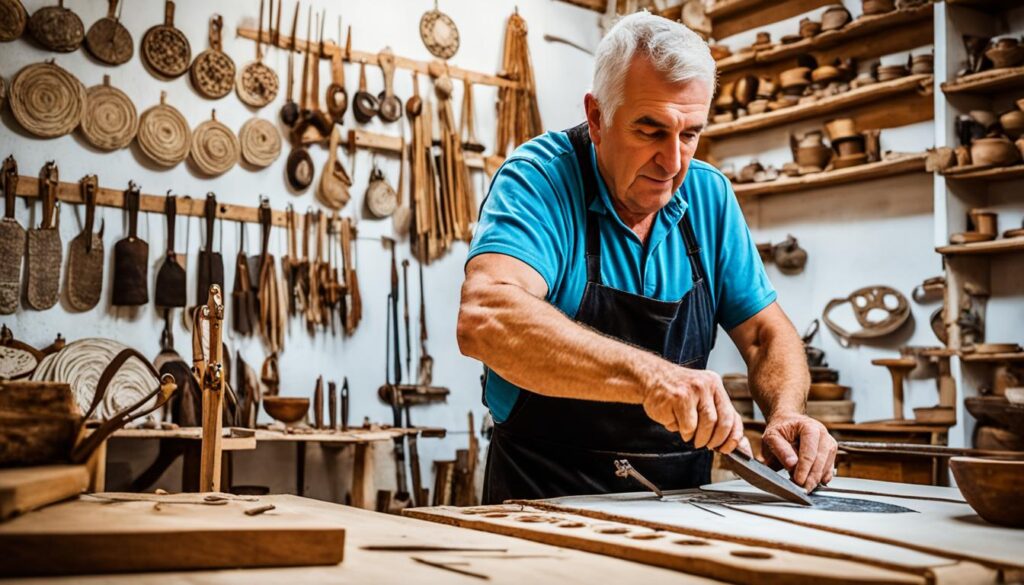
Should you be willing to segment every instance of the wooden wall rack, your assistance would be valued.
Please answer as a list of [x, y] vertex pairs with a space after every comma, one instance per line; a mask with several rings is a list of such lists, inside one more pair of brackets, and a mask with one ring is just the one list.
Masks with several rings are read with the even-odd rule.
[[815, 173], [799, 177], [786, 178], [760, 183], [733, 184], [734, 192], [739, 197], [766, 196], [833, 186], [841, 184], [875, 179], [909, 173], [923, 171], [925, 167], [925, 153], [909, 155], [889, 160], [865, 164], [853, 167], [825, 172]]
[[[518, 88], [519, 84], [515, 81], [495, 75], [491, 75], [447, 65], [447, 73], [451, 78], [467, 80], [475, 84], [501, 87]], [[343, 60], [353, 63], [361, 63], [372, 66], [379, 66], [378, 53], [352, 50], [346, 54], [345, 49], [332, 42], [326, 41], [322, 45], [322, 52], [323, 58], [330, 58], [336, 54], [340, 54]], [[429, 62], [395, 55], [395, 66], [401, 68], [429, 75]], [[237, 28], [237, 36], [255, 41], [259, 36], [259, 31], [248, 28]], [[282, 34], [275, 45], [279, 48], [287, 50], [292, 49], [290, 37]], [[295, 50], [305, 51], [308, 46], [312, 46], [315, 55], [316, 44], [303, 39], [296, 39]], [[264, 43], [274, 45], [272, 37], [269, 32], [263, 32], [262, 39]]]
[[[778, 70], [793, 67], [790, 63], [779, 63], [803, 53], [813, 53], [822, 63], [838, 57], [865, 60], [897, 52], [909, 50], [933, 43], [933, 7], [930, 3], [919, 7], [876, 15], [862, 16], [837, 31], [828, 31], [811, 38], [788, 44], [780, 44], [769, 49], [743, 54], [736, 54], [717, 62], [719, 73], [725, 74], [757, 67], [759, 73], [768, 73], [762, 65], [775, 64]], [[739, 75], [723, 76], [723, 82], [733, 79]]]
[[[822, 98], [812, 103], [794, 106], [766, 113], [749, 115], [730, 122], [709, 125], [702, 135], [706, 138], [725, 139], [745, 133], [839, 112], [848, 117], [858, 118], [858, 127], [883, 128], [904, 125], [925, 120], [931, 120], [933, 116], [932, 91], [933, 75], [922, 74], [908, 76], [855, 89], [833, 96]], [[893, 100], [910, 95], [911, 107], [898, 110], [908, 115], [894, 116]], [[874, 103], [886, 99], [885, 109], [860, 107]], [[862, 116], [851, 113], [855, 107], [858, 112], [863, 109]], [[876, 118], [872, 124], [866, 117]]]

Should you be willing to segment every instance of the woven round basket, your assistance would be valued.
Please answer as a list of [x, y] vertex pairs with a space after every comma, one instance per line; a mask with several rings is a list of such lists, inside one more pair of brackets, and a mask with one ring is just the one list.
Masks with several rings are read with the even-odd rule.
[[174, 15], [175, 7], [173, 2], [169, 0], [165, 2], [165, 18], [163, 24], [154, 26], [147, 30], [141, 42], [140, 50], [143, 61], [148, 67], [159, 75], [168, 78], [175, 78], [185, 73], [188, 69], [191, 62], [191, 46], [183, 32], [174, 27]]
[[211, 115], [211, 119], [204, 122], [195, 128], [192, 134], [191, 159], [198, 169], [207, 175], [219, 175], [229, 170], [238, 162], [240, 149], [239, 140], [227, 126], [215, 119], [215, 110]]
[[7, 84], [4, 78], [0, 75], [0, 109], [1, 111], [6, 101], [7, 89]]
[[270, 165], [278, 158], [281, 152], [282, 144], [281, 136], [274, 124], [267, 120], [259, 118], [252, 118], [245, 123], [240, 130], [239, 137], [242, 158], [249, 164], [262, 168]]
[[94, 86], [88, 89], [86, 107], [81, 124], [82, 134], [93, 147], [108, 151], [117, 150], [128, 146], [135, 137], [139, 126], [137, 111], [129, 97], [120, 90], [109, 84], [109, 76], [105, 75], [103, 84]]
[[12, 112], [20, 124], [29, 132], [39, 137], [50, 138], [69, 134], [80, 123], [84, 110], [86, 95], [84, 86], [74, 75], [53, 63], [39, 63], [24, 67], [16, 75], [11, 84], [9, 99]]
[[213, 50], [206, 50], [196, 57], [190, 68], [190, 79], [194, 88], [203, 96], [210, 99], [219, 99], [230, 93], [233, 87], [236, 70], [233, 60], [224, 52]]
[[27, 22], [28, 16], [26, 11], [20, 0], [0, 0], [0, 42], [8, 42], [19, 38], [23, 33]]
[[278, 92], [279, 86], [279, 80], [275, 71], [260, 61], [253, 61], [243, 67], [237, 79], [236, 87], [239, 98], [247, 105], [259, 108], [265, 106], [274, 100]]
[[176, 165], [188, 156], [191, 139], [191, 132], [187, 122], [180, 112], [173, 107], [165, 103], [166, 93], [161, 91], [161, 100], [159, 104], [148, 109], [140, 117], [137, 140], [143, 152], [156, 163], [162, 166], [170, 167]]
[[63, 7], [63, 1], [57, 6], [49, 6], [41, 8], [32, 15], [28, 22], [28, 29], [33, 38], [46, 49], [57, 52], [73, 52], [81, 46], [85, 36], [84, 26], [80, 18], [72, 11]]

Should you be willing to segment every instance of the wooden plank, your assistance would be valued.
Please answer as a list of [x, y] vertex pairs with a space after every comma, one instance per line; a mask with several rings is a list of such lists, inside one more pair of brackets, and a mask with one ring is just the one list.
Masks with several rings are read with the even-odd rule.
[[1024, 164], [1010, 166], [978, 169], [977, 170], [966, 167], [954, 167], [941, 174], [948, 180], [968, 180], [989, 181], [993, 182], [1011, 180], [1024, 177]]
[[799, 53], [811, 53], [822, 63], [830, 62], [837, 57], [865, 60], [896, 52], [910, 50], [933, 42], [932, 7], [930, 3], [919, 7], [879, 15], [861, 16], [838, 31], [828, 31], [811, 38], [746, 55], [734, 56], [718, 62], [718, 69], [724, 83], [747, 73], [746, 69], [757, 68], [756, 74], [777, 75], [779, 71], [796, 66], [792, 61]]
[[[923, 114], [932, 119], [930, 90], [933, 83], [933, 75], [911, 75], [902, 78], [851, 90], [841, 94], [820, 99], [813, 103], [799, 105], [761, 114], [749, 115], [730, 122], [710, 125], [702, 134], [702, 138], [717, 138], [722, 139], [761, 129], [769, 128], [839, 112], [846, 112], [855, 106], [875, 105], [884, 98], [886, 109], [893, 104], [891, 100], [909, 95], [922, 98], [913, 100], [913, 110], [921, 110], [923, 106], [927, 111]], [[889, 125], [877, 126], [857, 125], [861, 127], [886, 128], [906, 125], [888, 115], [882, 120]]]
[[1020, 252], [1024, 252], [1024, 237], [1017, 237], [1015, 238], [1007, 238], [990, 241], [967, 244], [953, 245], [943, 246], [936, 248], [937, 252], [944, 255], [994, 255]]
[[1018, 89], [1024, 87], [1024, 66], [1011, 68], [994, 69], [964, 76], [952, 81], [941, 84], [942, 91], [948, 95], [966, 93], [990, 94], [991, 92]]
[[557, 546], [592, 552], [734, 583], [892, 583], [923, 583], [925, 576], [911, 572], [879, 568], [854, 561], [823, 557], [709, 538], [680, 537], [668, 531], [649, 529], [626, 523], [520, 505], [494, 505], [469, 508], [444, 507], [406, 509], [403, 514], [415, 518], [518, 537]]
[[891, 160], [865, 164], [849, 168], [811, 174], [800, 177], [784, 177], [771, 182], [739, 184], [733, 184], [735, 194], [739, 197], [748, 197], [774, 195], [813, 189], [820, 189], [853, 182], [863, 182], [903, 174], [924, 171], [925, 154], [914, 154]]
[[988, 363], [999, 362], [1024, 362], [1024, 352], [1004, 353], [990, 353], [962, 352], [961, 359], [966, 362]]
[[[313, 514], [285, 496], [263, 496], [258, 502], [231, 500], [223, 505], [185, 504], [163, 504], [158, 507], [151, 501], [132, 501], [111, 503], [101, 493], [41, 510], [0, 525], [0, 546], [6, 553], [0, 556], [0, 574], [12, 576], [64, 575], [172, 570], [321, 565], [335, 565], [342, 561], [346, 533], [342, 524], [328, 515]], [[174, 500], [190, 498], [202, 503], [203, 494], [178, 494], [155, 498]], [[251, 516], [244, 511], [267, 504], [276, 506], [273, 511]]]
[[[477, 72], [460, 68], [450, 64], [446, 64], [448, 75], [453, 78], [467, 80], [475, 84], [514, 88], [520, 85], [516, 82], [502, 77]], [[353, 50], [346, 55], [344, 49], [333, 42], [325, 41], [322, 46], [323, 58], [330, 59], [336, 53], [341, 54], [343, 60], [353, 63], [360, 63], [379, 68], [378, 53]], [[394, 63], [397, 68], [405, 69], [429, 75], [429, 62], [416, 60], [396, 55]], [[256, 40], [259, 35], [257, 30], [246, 28], [237, 28], [237, 36], [251, 40]], [[295, 46], [300, 51], [305, 51], [307, 46], [312, 46], [315, 56], [316, 44], [303, 39], [297, 39]], [[282, 34], [275, 45], [283, 49], [289, 49], [291, 45], [291, 38]], [[265, 44], [273, 45], [269, 31], [264, 31], [262, 37]]]
[[[335, 525], [345, 527], [345, 556], [343, 564], [315, 567], [298, 567], [236, 571], [171, 572], [117, 575], [106, 575], [89, 580], [80, 579], [75, 582], [100, 582], [116, 585], [163, 585], [167, 583], [202, 583], [206, 585], [241, 585], [291, 583], [450, 583], [456, 585], [480, 584], [482, 579], [463, 575], [415, 561], [414, 557], [442, 563], [454, 561], [466, 570], [487, 576], [490, 583], [497, 585], [520, 585], [524, 583], [600, 583], [606, 581], [652, 585], [715, 585], [717, 581], [600, 555], [546, 545], [525, 540], [391, 515], [385, 515], [340, 505], [292, 496], [273, 496], [274, 501], [299, 506], [308, 514], [318, 516]], [[490, 550], [477, 553], [468, 551], [410, 553], [388, 547], [439, 545]]]
[[53, 465], [24, 468], [16, 468], [0, 469], [0, 520], [1, 520], [76, 496], [86, 490], [89, 485], [89, 473], [86, 465]]
[[607, 5], [607, 0], [561, 0], [564, 2], [583, 8], [602, 13], [604, 13]]
[[721, 40], [741, 32], [755, 28], [764, 27], [788, 18], [805, 13], [816, 8], [833, 4], [835, 0], [723, 0], [713, 5], [707, 12], [712, 21], [712, 37], [717, 40]]
[[[920, 499], [909, 505], [920, 513], [901, 515], [899, 521], [882, 521], [877, 514], [844, 512], [822, 513], [816, 510], [758, 504], [742, 506], [744, 511], [766, 517], [778, 519], [793, 525], [818, 529], [824, 533], [835, 533], [969, 562], [981, 563], [996, 568], [1024, 571], [1024, 531], [992, 525], [980, 519], [967, 504], [949, 501]], [[875, 482], [837, 477], [838, 482], [835, 487], [860, 490], [859, 498], [906, 506], [910, 500], [879, 495], [867, 495], [868, 492], [885, 493], [887, 482]], [[744, 494], [752, 493], [753, 488], [744, 482], [737, 481], [713, 485], [713, 490]]]

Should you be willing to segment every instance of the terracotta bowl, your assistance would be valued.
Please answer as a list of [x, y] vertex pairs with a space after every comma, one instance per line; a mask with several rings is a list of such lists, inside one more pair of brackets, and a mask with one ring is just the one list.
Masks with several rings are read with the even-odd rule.
[[985, 56], [992, 60], [995, 69], [1014, 67], [1024, 62], [1024, 47], [1018, 46], [1009, 46], [1005, 48], [1001, 48], [997, 46], [986, 51]]
[[851, 20], [851, 15], [847, 9], [840, 3], [827, 9], [822, 16], [822, 31], [828, 31], [840, 29]]
[[893, 11], [895, 9], [894, 0], [863, 0], [862, 5], [863, 15], [872, 15], [881, 14]]
[[841, 156], [835, 157], [832, 161], [835, 170], [866, 164], [868, 161], [868, 155], [865, 153], [860, 153], [847, 156]]
[[263, 401], [264, 409], [272, 418], [286, 424], [294, 423], [302, 420], [306, 416], [311, 401], [307, 398], [271, 396], [264, 396]]
[[846, 400], [850, 387], [833, 383], [825, 382], [818, 383], [812, 383], [809, 390], [808, 399], [814, 401], [821, 401], [819, 400], [831, 401]]
[[852, 422], [855, 408], [855, 404], [852, 400], [823, 401], [811, 401], [807, 403], [806, 414], [811, 417], [826, 423], [839, 423]]
[[1021, 487], [1024, 483], [1024, 461], [1014, 461], [976, 458], [970, 457], [955, 457], [950, 459], [950, 466], [959, 489], [973, 510], [989, 523], [1016, 528], [1024, 528], [1024, 500], [1021, 496]]
[[808, 147], [798, 147], [795, 154], [795, 160], [798, 165], [803, 168], [815, 168], [819, 170], [824, 169], [831, 158], [832, 153], [830, 149], [823, 145]]
[[924, 54], [912, 56], [911, 73], [916, 74], [931, 74], [934, 70], [934, 56], [931, 54]]
[[822, 26], [820, 22], [814, 21], [807, 18], [805, 18], [800, 21], [799, 28], [799, 35], [805, 38], [810, 38], [820, 33]]
[[811, 76], [813, 82], [821, 84], [826, 84], [829, 82], [840, 78], [840, 72], [836, 67], [829, 65], [825, 65], [813, 70]]
[[878, 80], [881, 82], [891, 81], [908, 75], [908, 71], [905, 65], [890, 65], [886, 66], [878, 67]]
[[1014, 144], [1005, 137], [987, 137], [974, 140], [970, 149], [971, 159], [974, 165], [983, 166], [1005, 166], [1014, 164], [1020, 160], [1021, 154]]
[[1024, 132], [1024, 111], [1018, 109], [1014, 109], [1005, 113], [1000, 116], [999, 120], [1006, 134], [1012, 139], [1018, 139]]

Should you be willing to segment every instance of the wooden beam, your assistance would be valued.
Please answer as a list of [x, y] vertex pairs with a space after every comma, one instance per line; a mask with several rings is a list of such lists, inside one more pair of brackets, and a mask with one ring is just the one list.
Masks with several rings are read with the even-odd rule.
[[944, 246], [936, 248], [937, 252], [944, 255], [993, 255], [1018, 252], [1024, 252], [1024, 237], [1017, 237], [1015, 238], [1007, 238], [984, 242]]
[[962, 172], [958, 172], [958, 166], [950, 169], [943, 173], [947, 180], [967, 180], [990, 181], [994, 182], [1017, 179], [1024, 177], [1024, 164], [1010, 166], [991, 168], [976, 170], [967, 170], [966, 166]]
[[[850, 108], [871, 105], [877, 106], [877, 102], [885, 99], [887, 106], [891, 105], [893, 99], [910, 97], [916, 106], [932, 102], [931, 89], [933, 82], [933, 75], [911, 75], [899, 79], [858, 88], [833, 96], [822, 98], [812, 103], [799, 105], [761, 114], [749, 115], [727, 123], [712, 124], [703, 132], [702, 137], [724, 139], [753, 131], [782, 125], [839, 112], [848, 112]], [[866, 128], [884, 128], [905, 125], [905, 123], [895, 123], [886, 125], [858, 126]], [[899, 121], [890, 117], [893, 122]]]
[[[517, 82], [499, 76], [486, 74], [460, 68], [446, 63], [448, 75], [453, 78], [467, 80], [475, 84], [515, 88], [520, 87]], [[354, 50], [346, 55], [344, 49], [333, 43], [328, 41], [323, 43], [322, 51], [323, 58], [330, 59], [335, 53], [340, 53], [343, 60], [354, 63], [361, 63], [372, 66], [379, 66], [378, 54], [374, 53]], [[410, 70], [429, 75], [429, 63], [395, 55], [395, 67]], [[245, 28], [238, 28], [237, 36], [255, 41], [259, 35], [257, 30]], [[295, 45], [298, 51], [305, 51], [307, 47], [311, 45], [316, 55], [316, 46], [305, 39], [297, 39]], [[291, 38], [283, 35], [278, 40], [276, 46], [283, 49], [291, 49]], [[263, 42], [273, 46], [272, 38], [269, 32], [264, 31], [262, 35]]]
[[952, 81], [943, 83], [941, 87], [943, 92], [947, 94], [970, 93], [988, 94], [994, 91], [1003, 91], [1013, 89], [1024, 88], [1024, 67], [1016, 67], [990, 70], [964, 76]]
[[764, 196], [831, 187], [840, 184], [873, 180], [903, 174], [923, 171], [925, 164], [925, 153], [904, 156], [896, 159], [865, 164], [848, 168], [824, 172], [814, 173], [798, 177], [781, 178], [771, 182], [739, 184], [734, 185], [735, 194], [739, 197], [747, 197]]
[[724, 0], [713, 5], [708, 14], [712, 21], [712, 38], [720, 40], [745, 31], [766, 26], [826, 5], [834, 4], [836, 0]]

